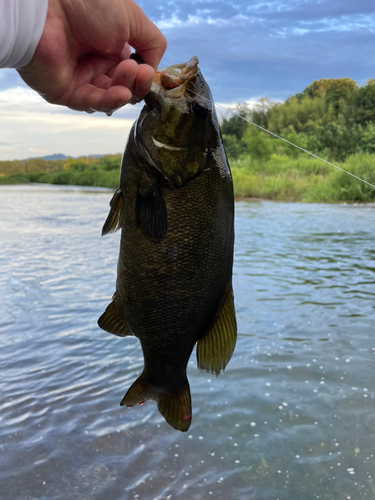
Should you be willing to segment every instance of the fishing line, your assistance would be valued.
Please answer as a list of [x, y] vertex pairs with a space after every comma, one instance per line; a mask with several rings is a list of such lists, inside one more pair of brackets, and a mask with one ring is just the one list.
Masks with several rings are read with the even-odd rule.
[[293, 146], [315, 158], [322, 161], [331, 166], [343, 172], [364, 183], [375, 189], [375, 185], [371, 184], [371, 183], [340, 167], [320, 157], [297, 145], [284, 138], [279, 136], [276, 134], [245, 118], [239, 114], [234, 111], [219, 104], [193, 91], [189, 87], [189, 91], [199, 96], [209, 102], [229, 112], [252, 125], [265, 132]]

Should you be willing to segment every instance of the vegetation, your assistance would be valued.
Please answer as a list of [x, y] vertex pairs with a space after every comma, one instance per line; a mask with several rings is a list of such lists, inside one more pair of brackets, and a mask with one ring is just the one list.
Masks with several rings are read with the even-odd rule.
[[[223, 140], [233, 174], [236, 195], [282, 200], [313, 202], [375, 202], [375, 189], [294, 147], [291, 142], [375, 185], [375, 78], [361, 88], [350, 78], [316, 80], [302, 92], [291, 97], [283, 103], [272, 102], [265, 98], [260, 100], [251, 109], [244, 104], [237, 106], [237, 114], [259, 126], [289, 141], [285, 142], [234, 115], [224, 118], [221, 125]], [[116, 188], [119, 181], [120, 155], [99, 158], [86, 158], [51, 161], [36, 159], [24, 161], [0, 162], [0, 183], [39, 182], [57, 184], [70, 184]]]
[[[375, 189], [317, 159], [306, 157], [293, 158], [273, 154], [267, 161], [261, 162], [255, 161], [250, 157], [243, 157], [238, 160], [231, 161], [231, 165], [234, 182], [236, 196], [245, 197], [252, 197], [285, 201], [320, 202], [328, 203], [341, 202], [351, 202], [366, 203], [375, 201]], [[345, 163], [335, 163], [340, 167], [353, 174], [375, 185], [375, 155], [358, 154], [348, 157]]]
[[[121, 155], [113, 155], [100, 158], [84, 157], [77, 159], [70, 158], [66, 160], [46, 161], [42, 159], [35, 159], [22, 161], [6, 162], [0, 162], [0, 184], [9, 184], [31, 182], [67, 185], [96, 186], [114, 188], [118, 188], [120, 172]], [[11, 168], [11, 163], [15, 164], [15, 169]]]
[[287, 200], [335, 202], [339, 201], [358, 202], [375, 201], [375, 189], [294, 147], [292, 143], [328, 161], [373, 184], [375, 180], [375, 80], [370, 80], [364, 87], [358, 87], [356, 83], [348, 78], [316, 80], [301, 93], [291, 97], [284, 103], [276, 103], [262, 98], [252, 110], [243, 105], [238, 106], [237, 113], [259, 126], [289, 141], [285, 142], [234, 115], [223, 120], [222, 127], [223, 140], [232, 169], [237, 195]]

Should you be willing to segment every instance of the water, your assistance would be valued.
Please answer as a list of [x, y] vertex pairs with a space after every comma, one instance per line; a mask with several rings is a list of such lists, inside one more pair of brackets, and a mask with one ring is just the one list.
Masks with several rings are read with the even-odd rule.
[[236, 208], [236, 238], [234, 289], [240, 335], [234, 355], [225, 373], [218, 378], [198, 372], [194, 353], [188, 367], [193, 403], [193, 424], [186, 435], [169, 428], [152, 402], [129, 409], [118, 406], [126, 391], [143, 367], [138, 339], [121, 339], [101, 331], [95, 323], [114, 293], [119, 234], [100, 238], [101, 226], [107, 214], [111, 193], [103, 190], [66, 189], [48, 186], [5, 186], [0, 188], [0, 488], [2, 500], [92, 500], [193, 500], [222, 499], [250, 500], [375, 499], [375, 339], [374, 332], [375, 310], [375, 208], [338, 205], [313, 205], [238, 201]]

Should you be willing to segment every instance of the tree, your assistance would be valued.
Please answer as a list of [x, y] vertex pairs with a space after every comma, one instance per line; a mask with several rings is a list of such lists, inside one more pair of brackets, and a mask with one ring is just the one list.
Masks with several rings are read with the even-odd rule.
[[362, 125], [365, 125], [369, 122], [375, 122], [375, 80], [369, 80], [369, 82], [364, 86], [357, 89], [352, 96], [350, 112], [351, 117], [354, 123]]
[[224, 118], [221, 124], [221, 131], [223, 135], [229, 136], [233, 136], [239, 141], [242, 137], [244, 133], [247, 128], [247, 122], [241, 118], [247, 118], [249, 115], [249, 111], [248, 107], [244, 104], [239, 104], [236, 108], [237, 115], [233, 115], [229, 118]]
[[328, 87], [325, 94], [326, 107], [332, 106], [335, 114], [337, 117], [340, 113], [344, 113], [346, 107], [351, 100], [354, 93], [358, 88], [356, 82], [348, 78], [340, 78], [333, 81]]
[[329, 79], [324, 79], [316, 80], [311, 84], [307, 87], [305, 88], [301, 94], [296, 94], [299, 96], [307, 96], [313, 98], [320, 98], [324, 96], [327, 90], [331, 85], [334, 81], [335, 80], [331, 78]]
[[249, 125], [243, 137], [243, 141], [246, 146], [247, 151], [252, 158], [261, 162], [266, 160], [270, 158], [273, 152], [274, 148], [274, 142], [270, 136], [270, 135], [265, 132], [260, 130], [254, 126]]

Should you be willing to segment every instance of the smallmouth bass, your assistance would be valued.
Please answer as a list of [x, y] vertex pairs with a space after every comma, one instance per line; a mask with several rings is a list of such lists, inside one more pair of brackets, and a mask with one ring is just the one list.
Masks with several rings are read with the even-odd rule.
[[218, 375], [230, 361], [236, 342], [237, 332], [232, 287], [232, 276], [234, 233], [234, 201], [232, 179], [222, 141], [210, 90], [198, 67], [198, 59], [194, 57], [186, 63], [175, 65], [157, 71], [150, 92], [145, 98], [145, 105], [131, 131], [122, 160], [120, 184], [110, 203], [110, 212], [103, 227], [103, 235], [122, 229], [118, 263], [116, 289], [112, 301], [97, 322], [103, 330], [121, 337], [133, 335], [140, 340], [144, 357], [144, 370], [127, 392], [120, 404], [130, 407], [148, 400], [156, 400], [160, 412], [171, 426], [181, 431], [188, 431], [192, 415], [190, 390], [186, 372], [187, 364], [195, 344], [197, 344], [197, 363], [200, 370]]

